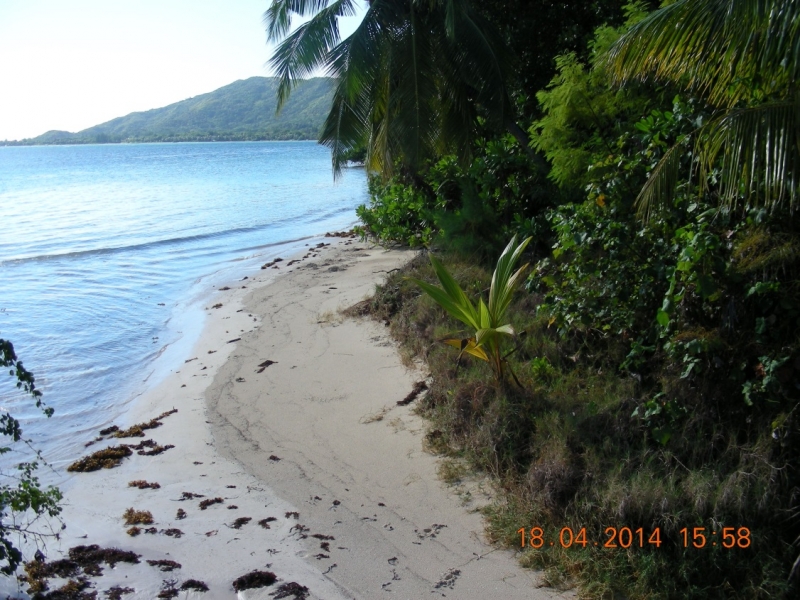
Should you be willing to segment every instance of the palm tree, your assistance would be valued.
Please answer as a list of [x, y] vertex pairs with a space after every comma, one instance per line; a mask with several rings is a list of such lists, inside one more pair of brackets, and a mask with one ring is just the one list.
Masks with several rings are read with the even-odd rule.
[[[477, 117], [482, 115], [490, 126], [509, 129], [528, 147], [527, 135], [514, 123], [506, 84], [510, 62], [507, 48], [492, 26], [472, 9], [469, 0], [371, 0], [361, 24], [349, 38], [342, 40], [336, 18], [355, 15], [355, 0], [273, 0], [265, 16], [269, 41], [281, 42], [270, 62], [280, 80], [277, 106], [281, 107], [298, 81], [322, 68], [337, 81], [331, 110], [319, 141], [331, 148], [334, 171], [337, 175], [348, 151], [366, 144], [368, 168], [389, 176], [396, 161], [415, 171], [424, 160], [449, 151], [468, 161]], [[295, 16], [312, 18], [290, 33], [292, 20]]]
[[[750, 205], [762, 204], [772, 209], [788, 201], [791, 211], [797, 206], [800, 177], [800, 91], [797, 87], [800, 70], [800, 3], [795, 0], [678, 0], [652, 13], [623, 36], [611, 49], [605, 62], [616, 82], [622, 84], [631, 80], [668, 81], [703, 99], [716, 109], [714, 116], [696, 132], [695, 153], [703, 182], [712, 168], [720, 169], [720, 199], [733, 206], [742, 198]], [[639, 212], [646, 216], [654, 209], [670, 200], [678, 179], [682, 144], [677, 144], [663, 157], [638, 197]]]

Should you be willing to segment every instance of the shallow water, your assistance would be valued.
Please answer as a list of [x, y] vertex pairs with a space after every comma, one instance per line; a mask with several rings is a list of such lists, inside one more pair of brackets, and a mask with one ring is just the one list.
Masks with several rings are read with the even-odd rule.
[[73, 456], [97, 428], [117, 416], [127, 402], [153, 380], [154, 361], [161, 353], [180, 361], [179, 347], [192, 342], [203, 322], [202, 302], [214, 284], [252, 271], [268, 259], [303, 246], [305, 238], [351, 226], [355, 220], [354, 208], [367, 200], [364, 170], [350, 169], [334, 184], [328, 150], [311, 142], [232, 142], [204, 143], [22, 147], [0, 147], [0, 338], [11, 340], [25, 367], [34, 372], [45, 401], [57, 411], [52, 419], [44, 420], [27, 398], [14, 388], [12, 377], [0, 377], [0, 410], [9, 410], [23, 422], [25, 437], [31, 437], [49, 460], [57, 462]]

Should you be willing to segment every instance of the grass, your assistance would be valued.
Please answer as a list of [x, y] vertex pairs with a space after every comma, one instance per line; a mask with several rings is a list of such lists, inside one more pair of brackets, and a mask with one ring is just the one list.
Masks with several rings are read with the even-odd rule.
[[[451, 485], [460, 481], [467, 467], [491, 474], [499, 491], [494, 503], [484, 508], [490, 540], [520, 550], [520, 529], [541, 528], [545, 544], [539, 549], [528, 547], [520, 554], [522, 565], [543, 570], [545, 580], [555, 587], [577, 587], [581, 597], [644, 599], [693, 598], [789, 598], [788, 573], [797, 554], [791, 544], [800, 534], [797, 506], [799, 483], [791, 449], [777, 447], [773, 437], [774, 413], [729, 406], [723, 383], [710, 377], [687, 381], [667, 360], [654, 361], [644, 378], [636, 379], [618, 369], [630, 349], [623, 340], [578, 330], [563, 338], [548, 326], [547, 316], [537, 315], [538, 298], [521, 291], [508, 311], [511, 322], [524, 336], [509, 360], [523, 387], [494, 381], [489, 366], [466, 357], [456, 365], [457, 352], [438, 341], [462, 333], [460, 324], [449, 317], [405, 277], [436, 281], [426, 258], [420, 256], [377, 288], [373, 298], [354, 307], [353, 314], [369, 314], [388, 325], [408, 362], [423, 359], [431, 373], [428, 393], [417, 402], [416, 410], [430, 421], [425, 448], [443, 456], [439, 475]], [[449, 255], [443, 262], [469, 296], [487, 293], [490, 271]], [[669, 425], [669, 436], [658, 441], [654, 424], [643, 417], [645, 405], [660, 389], [670, 401], [670, 418], [659, 421]], [[721, 527], [749, 528], [749, 547], [724, 549], [721, 545]], [[568, 527], [575, 533], [585, 530], [587, 545], [560, 546], [559, 533]], [[618, 531], [642, 529], [643, 543], [619, 548]], [[705, 527], [706, 547], [692, 548], [690, 537], [694, 527]], [[781, 427], [796, 427], [796, 416], [781, 414]], [[614, 531], [617, 548], [603, 547]], [[647, 542], [657, 528], [661, 545]], [[685, 549], [683, 529], [687, 528], [690, 545]]]

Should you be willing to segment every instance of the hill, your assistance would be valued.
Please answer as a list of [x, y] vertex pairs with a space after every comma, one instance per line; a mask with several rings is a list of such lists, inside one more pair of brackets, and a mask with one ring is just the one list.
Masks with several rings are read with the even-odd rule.
[[160, 108], [129, 114], [75, 133], [53, 130], [34, 138], [20, 141], [15, 144], [55, 144], [178, 141], [269, 140], [304, 139], [316, 139], [331, 105], [333, 82], [328, 78], [314, 78], [300, 84], [294, 91], [279, 115], [275, 114], [278, 79], [263, 77], [252, 77], [245, 80], [240, 80], [213, 91]]

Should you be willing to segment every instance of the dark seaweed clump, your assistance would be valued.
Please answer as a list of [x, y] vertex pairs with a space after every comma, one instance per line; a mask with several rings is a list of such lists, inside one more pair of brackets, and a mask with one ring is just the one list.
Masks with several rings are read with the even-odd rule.
[[126, 551], [115, 548], [104, 549], [95, 544], [87, 546], [77, 546], [69, 550], [69, 558], [82, 566], [87, 574], [93, 574], [86, 571], [87, 566], [97, 565], [104, 562], [113, 568], [119, 562], [124, 562], [138, 565], [140, 556], [132, 551]]
[[176, 569], [182, 568], [182, 564], [172, 560], [163, 559], [159, 560], [147, 560], [147, 562], [150, 566], [154, 566], [158, 568], [163, 572], [170, 572]]
[[175, 528], [171, 528], [163, 531], [164, 534], [171, 537], [180, 538], [183, 534], [183, 532], [179, 529]]
[[201, 510], [206, 510], [209, 506], [220, 503], [224, 503], [224, 501], [221, 497], [217, 497], [212, 499], [207, 499], [200, 502], [199, 506]]
[[270, 529], [269, 523], [278, 520], [274, 517], [268, 517], [259, 521], [257, 523], [265, 529]]
[[143, 440], [138, 444], [129, 446], [131, 449], [136, 450], [138, 455], [147, 456], [153, 456], [158, 455], [169, 449], [174, 448], [174, 445], [169, 444], [164, 446], [159, 445], [153, 440]]
[[156, 598], [163, 599], [169, 599], [177, 597], [179, 595], [179, 591], [177, 588], [177, 580], [166, 580], [162, 582], [162, 588]]
[[235, 591], [240, 591], [268, 586], [273, 584], [277, 580], [277, 576], [273, 573], [268, 571], [263, 571], [255, 570], [234, 580], [232, 585]]
[[249, 517], [241, 517], [236, 519], [232, 525], [233, 529], [239, 529], [243, 526], [250, 522], [253, 519]]
[[115, 586], [105, 591], [105, 595], [107, 596], [108, 600], [122, 600], [122, 595], [129, 594], [135, 592], [135, 589], [128, 587], [123, 588], [119, 586]]
[[209, 589], [207, 585], [203, 582], [198, 580], [190, 579], [181, 584], [180, 590], [192, 590], [196, 591], [205, 592]]
[[287, 582], [278, 587], [276, 591], [269, 594], [277, 600], [287, 598], [291, 598], [295, 600], [306, 600], [309, 596], [309, 589], [295, 582]]

